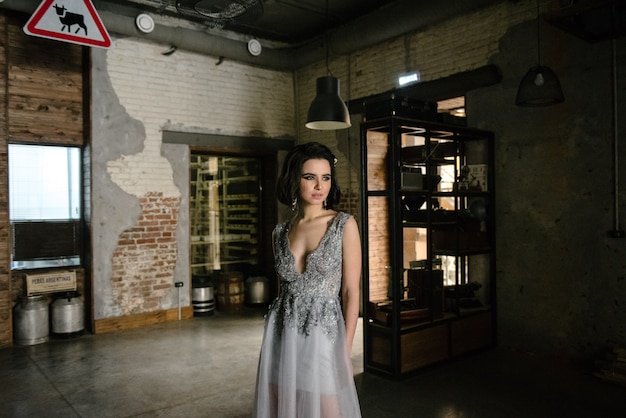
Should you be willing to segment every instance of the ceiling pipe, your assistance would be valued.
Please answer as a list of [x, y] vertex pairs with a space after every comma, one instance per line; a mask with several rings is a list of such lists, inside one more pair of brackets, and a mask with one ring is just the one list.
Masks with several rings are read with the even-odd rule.
[[[175, 46], [179, 49], [220, 57], [262, 67], [286, 71], [293, 69], [293, 51], [267, 48], [263, 48], [263, 53], [258, 56], [253, 56], [248, 52], [247, 43], [230, 39], [193, 29], [157, 24], [150, 33], [141, 32], [136, 25], [135, 18], [142, 10], [103, 4], [95, 4], [98, 14], [109, 34], [115, 34], [146, 39], [169, 46]], [[40, 0], [6, 0], [0, 4], [0, 9], [4, 9], [31, 14], [31, 16], [40, 4]]]
[[262, 54], [255, 56], [249, 53], [247, 43], [218, 36], [196, 30], [157, 24], [152, 32], [145, 34], [137, 29], [134, 17], [126, 17], [106, 11], [98, 12], [104, 25], [110, 33], [114, 33], [146, 39], [159, 43], [175, 46], [180, 49], [214, 56], [262, 67], [285, 71], [293, 70], [293, 51], [274, 49], [263, 47]]
[[502, 78], [500, 70], [496, 65], [487, 65], [479, 68], [458, 73], [442, 78], [393, 89], [386, 92], [362, 98], [352, 100], [347, 103], [351, 114], [355, 114], [364, 113], [367, 103], [375, 103], [387, 100], [392, 96], [399, 97], [409, 97], [428, 102], [435, 102], [453, 97], [463, 96], [469, 91], [480, 88], [494, 85], [500, 82]]
[[[196, 29], [189, 29], [161, 24], [156, 24], [154, 30], [147, 34], [139, 31], [135, 25], [135, 18], [138, 14], [147, 11], [134, 6], [123, 6], [102, 1], [93, 1], [98, 13], [109, 33], [147, 39], [190, 51], [237, 61], [252, 65], [283, 71], [294, 70], [325, 59], [327, 50], [321, 38], [297, 47], [276, 48], [264, 47], [262, 53], [256, 57], [248, 53], [246, 42], [227, 38]], [[474, 11], [506, 0], [450, 0], [438, 2], [416, 2], [412, 0], [401, 0], [347, 24], [330, 33], [326, 38], [332, 54], [348, 54], [454, 16]], [[40, 3], [40, 0], [6, 0], [0, 4], [0, 9], [5, 9], [32, 14]]]

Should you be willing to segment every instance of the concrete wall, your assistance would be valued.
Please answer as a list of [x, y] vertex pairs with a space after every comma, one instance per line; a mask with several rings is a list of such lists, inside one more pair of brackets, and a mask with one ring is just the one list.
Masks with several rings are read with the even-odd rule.
[[[566, 98], [565, 103], [550, 108], [522, 108], [513, 106], [519, 81], [533, 62], [533, 47], [527, 43], [536, 29], [532, 21], [511, 27], [500, 43], [500, 52], [489, 59], [502, 69], [503, 79], [501, 85], [468, 94], [468, 108], [471, 124], [493, 130], [496, 136], [497, 255], [499, 342], [525, 350], [543, 352], [567, 358], [592, 357], [605, 348], [626, 343], [626, 312], [623, 299], [626, 295], [625, 262], [626, 241], [622, 238], [610, 238], [608, 232], [616, 228], [615, 216], [624, 211], [624, 171], [619, 169], [616, 177], [614, 159], [622, 166], [626, 155], [622, 133], [618, 138], [618, 153], [614, 152], [614, 128], [623, 133], [626, 127], [620, 110], [615, 125], [613, 120], [612, 41], [588, 43], [552, 27], [545, 27], [543, 47], [544, 64], [549, 65], [559, 76]], [[625, 39], [621, 38], [615, 42], [618, 74], [623, 74], [626, 67]], [[625, 109], [626, 85], [622, 76], [617, 91], [617, 109]], [[625, 228], [621, 220], [617, 229]], [[617, 181], [617, 196], [613, 193]]]
[[[611, 41], [590, 44], [547, 24], [542, 24], [542, 63], [551, 67], [559, 75], [566, 97], [565, 104], [543, 108], [521, 108], [514, 105], [518, 85], [527, 70], [537, 64], [536, 1], [504, 2], [473, 14], [450, 20], [347, 56], [331, 57], [329, 65], [333, 74], [341, 79], [343, 100], [351, 100], [393, 89], [399, 73], [418, 69], [424, 82], [490, 64], [501, 68], [503, 79], [498, 85], [469, 92], [466, 98], [469, 126], [496, 132], [497, 305], [498, 344], [567, 359], [595, 358], [606, 347], [626, 344], [626, 287], [624, 254], [626, 241], [608, 237], [607, 231], [614, 229], [613, 127]], [[358, 141], [358, 129], [343, 133], [322, 133], [307, 130], [298, 123], [300, 141], [321, 140], [351, 160], [345, 149], [353, 150]], [[314, 93], [314, 79], [326, 73], [325, 62], [296, 71], [298, 112], [302, 120]], [[626, 65], [625, 42], [623, 38], [616, 41], [618, 72], [623, 75]], [[358, 167], [339, 174], [354, 189], [358, 187]], [[625, 83], [620, 81], [618, 96], [618, 109], [624, 109]], [[624, 186], [619, 186], [617, 215], [624, 210]], [[550, 10], [557, 2], [542, 2], [542, 11]], [[624, 162], [626, 150], [620, 145], [618, 160]], [[620, 133], [626, 128], [621, 116], [618, 122]], [[617, 184], [626, 185], [622, 169]]]

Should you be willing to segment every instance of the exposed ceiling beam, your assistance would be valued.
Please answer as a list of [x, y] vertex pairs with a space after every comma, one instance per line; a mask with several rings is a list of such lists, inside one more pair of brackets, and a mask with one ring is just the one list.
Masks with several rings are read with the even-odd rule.
[[[157, 23], [153, 31], [147, 34], [139, 31], [135, 25], [135, 16], [143, 11], [135, 6], [124, 6], [103, 1], [93, 3], [98, 6], [98, 12], [109, 33], [147, 39], [182, 49], [246, 63], [252, 65], [284, 71], [291, 71], [324, 60], [328, 51], [329, 55], [341, 55], [348, 54], [438, 22], [454, 16], [465, 14], [505, 0], [446, 0], [434, 2], [427, 1], [401, 0], [355, 20], [328, 33], [322, 40], [318, 39], [298, 47], [273, 48], [264, 46], [261, 55], [255, 56], [248, 53], [246, 42], [203, 30], [192, 28], [187, 25], [169, 25]], [[0, 8], [32, 14], [40, 3], [40, 0], [6, 0], [0, 4]]]

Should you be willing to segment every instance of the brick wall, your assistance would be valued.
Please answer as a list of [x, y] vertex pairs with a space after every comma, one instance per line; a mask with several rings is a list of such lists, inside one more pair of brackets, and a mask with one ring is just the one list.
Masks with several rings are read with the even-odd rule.
[[116, 250], [113, 255], [113, 272], [112, 281], [113, 293], [115, 300], [120, 307], [123, 315], [145, 312], [158, 311], [162, 306], [162, 300], [171, 288], [173, 281], [173, 274], [177, 256], [177, 249], [175, 231], [178, 220], [178, 210], [180, 203], [180, 199], [171, 197], [165, 198], [162, 193], [154, 192], [140, 197], [141, 214], [134, 227], [122, 233], [119, 238]]
[[[333, 75], [341, 79], [341, 96], [346, 101], [381, 93], [397, 87], [397, 79], [400, 74], [411, 71], [419, 70], [422, 81], [429, 81], [476, 68], [489, 64], [490, 60], [499, 50], [499, 42], [509, 27], [533, 18], [536, 12], [536, 4], [533, 0], [519, 2], [503, 2], [483, 10], [436, 24], [415, 32], [366, 48], [345, 56], [330, 58], [329, 67]], [[296, 71], [297, 100], [298, 112], [301, 119], [306, 117], [308, 106], [315, 94], [315, 79], [326, 74], [326, 63], [317, 63]], [[304, 142], [316, 135], [299, 124], [299, 134]], [[535, 48], [536, 44], [529, 42], [528, 48]]]
[[[333, 75], [340, 78], [342, 100], [348, 101], [387, 91], [397, 87], [397, 79], [400, 74], [410, 71], [419, 71], [423, 82], [448, 76], [458, 72], [475, 69], [488, 64], [493, 55], [498, 53], [501, 39], [509, 27], [532, 18], [536, 12], [536, 3], [532, 1], [504, 2], [480, 11], [434, 25], [344, 56], [331, 56], [328, 65]], [[353, 128], [342, 133], [309, 130], [304, 127], [308, 107], [315, 95], [315, 78], [326, 75], [326, 62], [319, 62], [296, 71], [296, 103], [298, 115], [298, 142], [319, 141], [330, 147], [344, 164], [337, 165], [337, 177], [344, 193], [351, 203], [347, 210], [359, 214], [359, 173], [354, 156], [358, 151], [359, 137], [358, 120]], [[531, 41], [528, 46], [535, 47]]]

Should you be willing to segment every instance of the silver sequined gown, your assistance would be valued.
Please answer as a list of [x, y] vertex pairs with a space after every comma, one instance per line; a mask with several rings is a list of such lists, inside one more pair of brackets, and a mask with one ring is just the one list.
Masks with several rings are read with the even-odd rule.
[[345, 224], [351, 215], [340, 212], [331, 222], [317, 249], [308, 255], [304, 273], [299, 273], [295, 267], [295, 260], [289, 248], [288, 237], [289, 222], [279, 224], [275, 231], [275, 263], [281, 289], [279, 295], [270, 306], [265, 323], [265, 328], [258, 369], [255, 403], [253, 416], [259, 418], [336, 418], [340, 417], [355, 418], [361, 417], [349, 356], [346, 351], [345, 328], [339, 297], [342, 275], [342, 237]]

